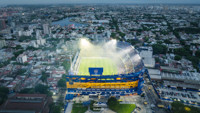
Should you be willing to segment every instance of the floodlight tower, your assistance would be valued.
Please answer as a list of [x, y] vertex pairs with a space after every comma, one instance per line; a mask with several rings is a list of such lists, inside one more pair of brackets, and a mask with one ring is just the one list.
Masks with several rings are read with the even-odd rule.
[[[70, 59], [70, 64], [72, 64], [72, 55], [69, 55]], [[72, 66], [70, 66], [70, 72], [74, 71], [72, 70]]]
[[[70, 59], [70, 63], [71, 65], [72, 63], [72, 55], [73, 57], [72, 52], [72, 44], [73, 46], [72, 42], [73, 44], [72, 40], [69, 41], [71, 42], [67, 44], [67, 47], [69, 51], [69, 55], [68, 55]], [[70, 67], [70, 68], [69, 72], [72, 73], [73, 71], [72, 65]]]

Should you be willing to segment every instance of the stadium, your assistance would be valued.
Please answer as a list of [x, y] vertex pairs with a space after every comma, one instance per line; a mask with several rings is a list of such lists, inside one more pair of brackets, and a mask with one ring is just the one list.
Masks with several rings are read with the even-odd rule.
[[142, 90], [141, 90], [143, 82], [143, 75], [145, 71], [144, 66], [142, 60], [137, 51], [132, 45], [126, 42], [118, 41], [114, 40], [114, 39], [106, 41], [96, 42], [90, 42], [87, 38], [82, 38], [79, 42], [79, 50], [73, 58], [71, 62], [71, 67], [69, 71], [69, 75], [66, 76], [66, 82], [68, 94], [89, 95], [93, 94], [109, 96], [137, 95], [142, 93]]

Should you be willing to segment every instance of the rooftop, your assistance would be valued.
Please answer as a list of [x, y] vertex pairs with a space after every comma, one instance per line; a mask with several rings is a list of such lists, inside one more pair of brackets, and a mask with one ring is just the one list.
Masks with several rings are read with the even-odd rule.
[[48, 95], [42, 94], [17, 94], [11, 98], [7, 100], [8, 101], [4, 103], [0, 109], [1, 109], [0, 112], [11, 112], [18, 113], [18, 111], [24, 111], [21, 113], [25, 112], [23, 113], [45, 113], [49, 111], [48, 104], [50, 103], [51, 99], [46, 96]]

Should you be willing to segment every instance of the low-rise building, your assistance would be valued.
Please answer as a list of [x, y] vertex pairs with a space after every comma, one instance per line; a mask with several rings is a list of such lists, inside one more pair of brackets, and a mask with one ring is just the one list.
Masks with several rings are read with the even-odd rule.
[[17, 57], [17, 62], [22, 63], [28, 62], [27, 61], [27, 55], [22, 54]]
[[0, 48], [4, 47], [5, 45], [6, 47], [6, 43], [5, 40], [0, 40]]
[[10, 98], [2, 105], [0, 109], [0, 113], [48, 113], [50, 110], [49, 106], [52, 102], [52, 98], [49, 97], [45, 94], [16, 94], [16, 95], [11, 98]]

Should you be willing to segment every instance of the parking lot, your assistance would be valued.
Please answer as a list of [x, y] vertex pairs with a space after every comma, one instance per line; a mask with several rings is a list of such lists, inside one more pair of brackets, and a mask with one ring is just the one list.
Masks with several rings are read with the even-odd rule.
[[161, 98], [167, 99], [175, 101], [183, 101], [185, 103], [193, 104], [198, 105], [199, 102], [200, 104], [200, 97], [198, 93], [199, 92], [189, 91], [181, 90], [181, 91], [176, 89], [166, 88], [160, 88], [158, 89], [160, 94]]

